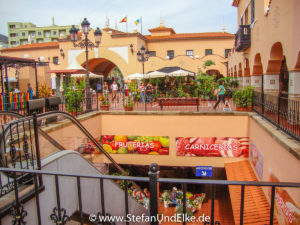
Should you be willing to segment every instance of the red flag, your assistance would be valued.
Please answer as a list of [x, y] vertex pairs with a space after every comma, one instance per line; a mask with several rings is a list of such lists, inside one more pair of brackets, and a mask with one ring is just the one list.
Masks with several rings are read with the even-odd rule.
[[120, 23], [127, 22], [127, 16], [123, 18], [120, 22]]

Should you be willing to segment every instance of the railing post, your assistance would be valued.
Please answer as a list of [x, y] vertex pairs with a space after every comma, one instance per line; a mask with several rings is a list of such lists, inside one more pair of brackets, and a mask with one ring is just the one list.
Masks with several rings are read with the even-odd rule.
[[150, 198], [150, 215], [152, 219], [153, 217], [157, 218], [154, 220], [151, 219], [151, 225], [158, 225], [157, 217], [158, 215], [158, 181], [157, 183], [159, 173], [158, 169], [158, 165], [156, 163], [152, 163], [149, 168], [150, 169], [149, 174], [149, 180]]
[[280, 93], [278, 96], [277, 112], [277, 129], [281, 128], [280, 127]]
[[[35, 142], [36, 152], [37, 162], [37, 166], [38, 170], [41, 170], [41, 163], [40, 152], [39, 145], [38, 128], [36, 112], [33, 112], [33, 124], [34, 132]], [[42, 176], [39, 176], [39, 180], [41, 186], [42, 184]]]

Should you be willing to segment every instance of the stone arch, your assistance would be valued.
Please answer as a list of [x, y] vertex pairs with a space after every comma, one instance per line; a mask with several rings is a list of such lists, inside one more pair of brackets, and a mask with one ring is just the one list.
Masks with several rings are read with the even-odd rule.
[[281, 67], [283, 59], [284, 59], [282, 44], [280, 42], [276, 42], [272, 47], [270, 53], [270, 58], [268, 62], [267, 69], [266, 73], [269, 74], [279, 74], [280, 72]]
[[242, 65], [243, 64], [239, 63], [238, 76], [238, 77], [242, 77]]
[[255, 76], [262, 76], [263, 74], [263, 66], [262, 66], [260, 53], [258, 53], [255, 55], [253, 67], [253, 71], [252, 75]]
[[245, 58], [244, 63], [245, 63], [244, 68], [244, 77], [249, 77], [250, 76], [250, 72], [249, 61], [247, 58]]
[[[93, 73], [98, 74], [104, 75], [104, 77], [107, 77], [109, 74], [116, 66], [114, 63], [109, 60], [102, 58], [94, 58], [89, 60], [89, 71]], [[86, 62], [83, 62], [82, 65], [84, 67], [86, 66]]]

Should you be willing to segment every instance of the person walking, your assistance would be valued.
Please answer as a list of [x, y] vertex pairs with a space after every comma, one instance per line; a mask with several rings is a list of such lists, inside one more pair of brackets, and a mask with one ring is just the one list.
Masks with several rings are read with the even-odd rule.
[[113, 81], [112, 88], [112, 101], [114, 101], [115, 97], [116, 99], [118, 89], [118, 85], [117, 85], [116, 81]]
[[34, 93], [30, 83], [28, 83], [28, 88], [27, 93], [29, 93], [30, 99], [34, 99], [33, 98]]
[[225, 89], [224, 85], [225, 83], [224, 81], [220, 81], [220, 84], [218, 88], [218, 95], [217, 93], [218, 97], [218, 100], [213, 108], [216, 109], [218, 105], [222, 100], [225, 105]]
[[153, 87], [149, 81], [148, 84], [146, 86], [146, 98], [147, 102], [152, 103], [152, 95]]
[[143, 83], [141, 83], [141, 85], [139, 87], [139, 91], [141, 99], [145, 105], [145, 95], [144, 97], [145, 91], [145, 87]]

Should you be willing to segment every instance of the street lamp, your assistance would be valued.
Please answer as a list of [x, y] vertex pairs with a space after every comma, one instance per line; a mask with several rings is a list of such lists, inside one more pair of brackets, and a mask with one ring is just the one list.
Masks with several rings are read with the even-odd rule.
[[142, 62], [143, 74], [144, 76], [144, 62], [148, 61], [150, 54], [150, 53], [147, 48], [147, 51], [143, 45], [140, 50], [140, 51], [137, 52], [137, 58], [139, 62]]
[[85, 48], [86, 56], [86, 86], [85, 90], [86, 96], [86, 111], [88, 112], [92, 110], [91, 104], [90, 89], [89, 77], [88, 64], [88, 48], [92, 49], [95, 48], [99, 47], [99, 45], [101, 41], [102, 33], [98, 26], [94, 33], [95, 43], [97, 44], [95, 44], [88, 39], [89, 30], [90, 24], [86, 18], [84, 18], [83, 22], [81, 23], [83, 34], [84, 32], [85, 38], [81, 41], [77, 43], [76, 43], [78, 39], [78, 30], [73, 24], [71, 29], [70, 30], [71, 41], [73, 42], [74, 47], [78, 47]]

